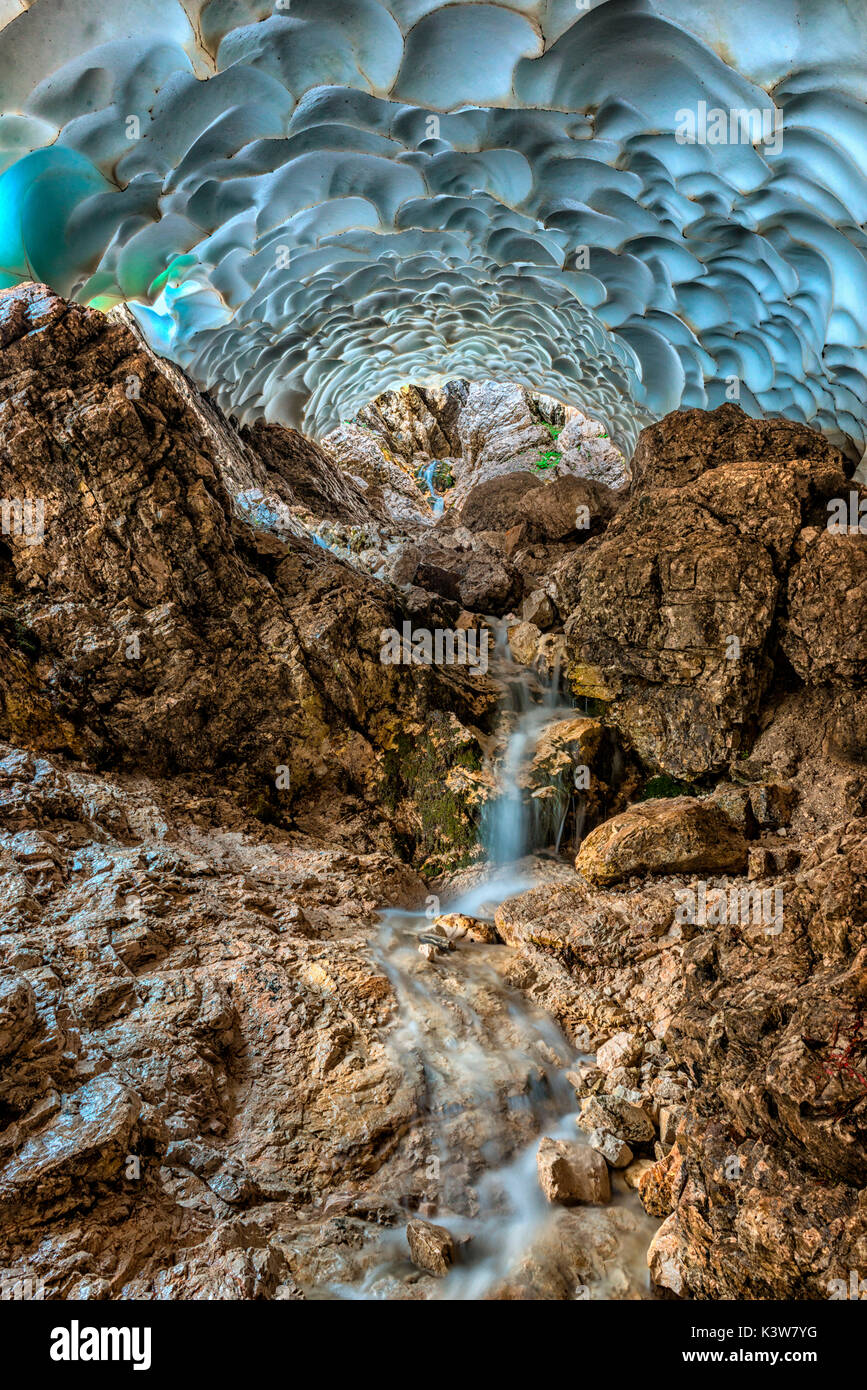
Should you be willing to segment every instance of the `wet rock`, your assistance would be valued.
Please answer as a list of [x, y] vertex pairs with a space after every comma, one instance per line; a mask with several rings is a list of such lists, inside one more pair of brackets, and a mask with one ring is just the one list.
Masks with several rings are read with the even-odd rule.
[[406, 1234], [412, 1262], [418, 1268], [437, 1277], [444, 1277], [455, 1263], [456, 1249], [454, 1240], [450, 1232], [443, 1227], [421, 1220], [411, 1220], [406, 1227]]
[[549, 1202], [570, 1205], [580, 1203], [604, 1203], [610, 1201], [611, 1193], [608, 1167], [603, 1157], [590, 1147], [546, 1138], [541, 1140], [537, 1154], [537, 1166], [540, 1185]]
[[520, 665], [531, 666], [536, 661], [541, 633], [540, 629], [532, 623], [525, 621], [508, 628], [507, 634], [509, 646], [513, 659]]
[[746, 844], [721, 809], [709, 801], [680, 796], [642, 802], [599, 826], [583, 841], [576, 860], [576, 869], [592, 882], [602, 884], [614, 883], [636, 874], [735, 871], [745, 869], [748, 853]]

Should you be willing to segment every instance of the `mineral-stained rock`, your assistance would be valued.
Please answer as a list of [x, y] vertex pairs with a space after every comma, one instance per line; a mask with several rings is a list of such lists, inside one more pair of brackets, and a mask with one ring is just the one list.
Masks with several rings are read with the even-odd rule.
[[637, 804], [594, 829], [583, 842], [576, 859], [576, 868], [593, 883], [611, 884], [637, 874], [736, 871], [746, 868], [747, 845], [719, 807], [706, 800], [686, 797], [656, 799]]
[[537, 1165], [540, 1184], [548, 1200], [566, 1205], [581, 1203], [604, 1203], [610, 1200], [611, 1193], [608, 1167], [603, 1157], [590, 1147], [545, 1137], [541, 1140], [537, 1154]]
[[450, 1232], [443, 1227], [419, 1219], [408, 1222], [406, 1233], [412, 1261], [416, 1267], [440, 1278], [447, 1274], [455, 1261], [456, 1251], [454, 1240]]

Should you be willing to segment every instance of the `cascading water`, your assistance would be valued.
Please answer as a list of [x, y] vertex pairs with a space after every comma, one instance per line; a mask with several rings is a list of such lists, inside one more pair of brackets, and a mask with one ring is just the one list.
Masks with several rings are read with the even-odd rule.
[[434, 480], [438, 466], [438, 460], [434, 459], [420, 470], [417, 475], [419, 481], [423, 481], [427, 487], [430, 495], [432, 512], [435, 517], [440, 516], [444, 509], [444, 499], [436, 489], [434, 485]]
[[[427, 1177], [424, 1215], [450, 1232], [460, 1254], [446, 1277], [427, 1281], [424, 1297], [460, 1300], [495, 1298], [642, 1298], [650, 1292], [644, 1255], [656, 1226], [621, 1179], [615, 1176], [610, 1206], [568, 1208], [550, 1205], [538, 1183], [536, 1155], [541, 1137], [583, 1141], [576, 1127], [577, 1098], [567, 1073], [581, 1058], [551, 1018], [532, 1006], [507, 979], [517, 953], [502, 945], [463, 941], [428, 960], [418, 950], [438, 911], [490, 919], [499, 903], [537, 883], [569, 876], [571, 869], [527, 853], [540, 845], [546, 822], [528, 807], [522, 783], [540, 736], [551, 722], [576, 713], [558, 703], [558, 679], [547, 682], [512, 664], [500, 632], [494, 666], [503, 682], [505, 712], [511, 726], [499, 779], [501, 789], [486, 823], [489, 862], [476, 881], [442, 909], [437, 902], [427, 913], [385, 912], [374, 952], [398, 999], [399, 1023], [389, 1036], [389, 1050], [405, 1075], [416, 1077], [423, 1126], [415, 1150]], [[405, 1228], [399, 1227], [377, 1238], [378, 1258], [359, 1284], [331, 1288], [332, 1295], [360, 1299], [418, 1297], [419, 1273], [410, 1266]]]

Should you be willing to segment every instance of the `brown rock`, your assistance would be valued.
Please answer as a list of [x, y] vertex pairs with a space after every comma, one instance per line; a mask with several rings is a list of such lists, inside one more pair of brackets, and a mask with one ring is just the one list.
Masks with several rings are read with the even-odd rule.
[[599, 826], [583, 841], [576, 860], [576, 868], [593, 883], [610, 884], [637, 874], [736, 871], [746, 868], [747, 845], [723, 812], [709, 801], [685, 797], [640, 802]]
[[608, 1167], [603, 1157], [590, 1147], [546, 1138], [541, 1139], [537, 1155], [537, 1165], [540, 1184], [549, 1202], [570, 1205], [585, 1203], [595, 1204], [609, 1202], [611, 1195]]
[[660, 488], [681, 487], [696, 480], [705, 471], [728, 463], [759, 459], [768, 462], [803, 458], [827, 460], [836, 467], [843, 463], [839, 451], [820, 433], [800, 423], [787, 420], [752, 419], [735, 403], [726, 403], [712, 411], [696, 409], [674, 411], [641, 432], [631, 464], [633, 494]]
[[444, 1277], [455, 1263], [456, 1251], [454, 1240], [449, 1231], [442, 1227], [428, 1222], [416, 1219], [409, 1222], [406, 1228], [406, 1233], [412, 1262], [418, 1268], [437, 1277]]

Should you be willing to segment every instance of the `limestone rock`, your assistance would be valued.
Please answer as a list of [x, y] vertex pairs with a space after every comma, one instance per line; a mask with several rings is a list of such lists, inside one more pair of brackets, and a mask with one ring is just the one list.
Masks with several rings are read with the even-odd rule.
[[603, 1157], [590, 1147], [546, 1138], [541, 1140], [537, 1154], [537, 1165], [540, 1184], [549, 1201], [569, 1205], [580, 1203], [604, 1203], [610, 1200], [611, 1194], [608, 1167]]
[[743, 870], [747, 865], [747, 845], [721, 810], [710, 802], [688, 797], [658, 799], [636, 804], [593, 830], [583, 842], [576, 859], [576, 868], [593, 883], [612, 884], [636, 874], [659, 873], [694, 873]]
[[596, 1050], [596, 1064], [602, 1072], [609, 1073], [619, 1067], [631, 1067], [640, 1061], [643, 1048], [641, 1041], [635, 1034], [621, 1030]]

